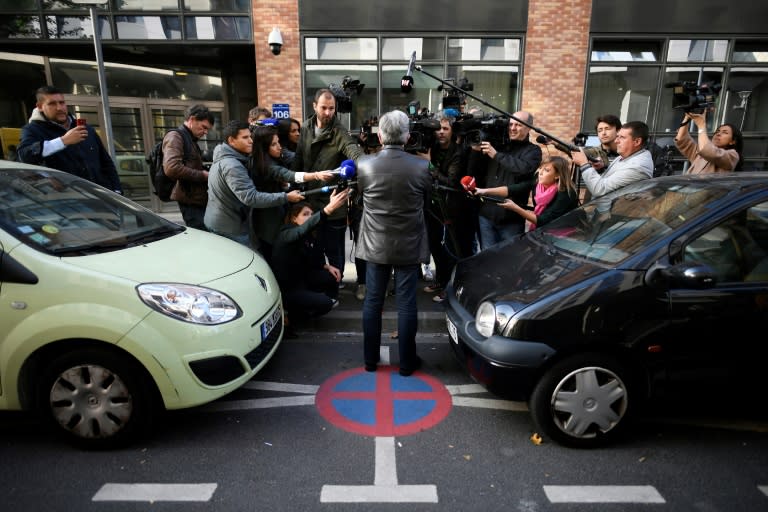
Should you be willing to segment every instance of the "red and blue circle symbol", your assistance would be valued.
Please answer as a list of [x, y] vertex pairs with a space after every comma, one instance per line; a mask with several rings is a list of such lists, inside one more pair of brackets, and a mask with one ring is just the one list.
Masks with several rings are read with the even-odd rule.
[[362, 435], [384, 437], [409, 435], [428, 429], [442, 421], [448, 414], [452, 406], [451, 394], [438, 380], [418, 371], [408, 377], [401, 377], [394, 366], [380, 366], [377, 372], [366, 372], [361, 368], [346, 371], [331, 378], [321, 385], [316, 395], [316, 405], [321, 415], [332, 424], [346, 431]]

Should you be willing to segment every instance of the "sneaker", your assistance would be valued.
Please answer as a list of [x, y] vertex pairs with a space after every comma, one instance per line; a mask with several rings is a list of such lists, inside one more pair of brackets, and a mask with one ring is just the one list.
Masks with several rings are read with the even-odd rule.
[[436, 283], [433, 283], [423, 288], [423, 291], [427, 293], [434, 293], [441, 292], [443, 287]]
[[337, 299], [333, 299], [332, 306], [331, 310], [332, 309], [336, 308], [339, 304], [339, 301]]
[[345, 284], [344, 282], [339, 282], [338, 287], [339, 290], [344, 289], [346, 285]]
[[441, 303], [445, 301], [446, 299], [446, 295], [444, 291], [441, 291], [441, 292], [435, 295], [432, 300], [436, 303]]
[[355, 295], [356, 299], [359, 300], [363, 300], [365, 299], [366, 291], [366, 285], [364, 284], [358, 284], [356, 288]]

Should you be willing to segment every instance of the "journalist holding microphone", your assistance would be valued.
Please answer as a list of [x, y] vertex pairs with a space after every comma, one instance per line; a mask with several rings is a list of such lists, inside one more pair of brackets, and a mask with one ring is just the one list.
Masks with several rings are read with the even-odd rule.
[[366, 292], [363, 309], [364, 357], [365, 369], [371, 372], [376, 371], [380, 352], [383, 304], [387, 290], [390, 273], [394, 269], [398, 318], [398, 328], [400, 375], [409, 376], [421, 366], [421, 360], [416, 353], [417, 311], [416, 293], [421, 263], [429, 262], [429, 251], [424, 209], [430, 197], [432, 180], [429, 170], [429, 161], [406, 152], [404, 148], [409, 136], [409, 119], [403, 111], [391, 111], [380, 117], [378, 136], [384, 147], [379, 153], [359, 157], [358, 164], [357, 186], [363, 198], [363, 208], [355, 256], [366, 261]]

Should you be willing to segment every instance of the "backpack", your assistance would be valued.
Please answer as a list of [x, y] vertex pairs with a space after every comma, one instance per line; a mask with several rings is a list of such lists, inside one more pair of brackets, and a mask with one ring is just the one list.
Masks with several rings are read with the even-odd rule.
[[[163, 167], [163, 152], [162, 150], [163, 140], [160, 140], [153, 148], [147, 158], [150, 166], [150, 170], [154, 192], [162, 202], [167, 202], [171, 201], [171, 193], [175, 185], [176, 181], [165, 174]], [[189, 160], [192, 149], [191, 147], [192, 143], [187, 133], [182, 128], [175, 128], [168, 131], [177, 131], [182, 135], [183, 143], [183, 154], [182, 161], [185, 162]]]

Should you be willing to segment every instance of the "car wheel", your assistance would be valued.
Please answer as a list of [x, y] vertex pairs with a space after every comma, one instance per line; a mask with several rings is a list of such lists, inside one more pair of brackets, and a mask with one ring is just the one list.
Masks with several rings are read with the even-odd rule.
[[599, 445], [613, 439], [625, 428], [630, 410], [630, 377], [623, 365], [613, 358], [598, 354], [585, 354], [559, 362], [546, 372], [536, 385], [529, 401], [529, 408], [538, 431], [558, 443], [571, 446], [590, 447]]
[[64, 354], [50, 362], [43, 373], [43, 378], [39, 387], [38, 402], [41, 409], [60, 429], [78, 443], [91, 448], [108, 448], [124, 444], [149, 429], [154, 408], [153, 396], [146, 383], [148, 378], [138, 365], [124, 356], [102, 349], [90, 348]]

